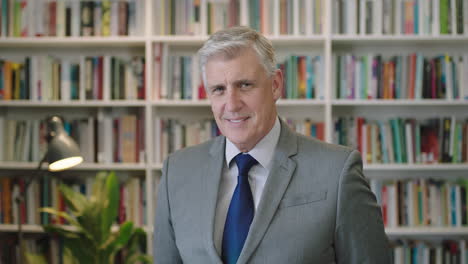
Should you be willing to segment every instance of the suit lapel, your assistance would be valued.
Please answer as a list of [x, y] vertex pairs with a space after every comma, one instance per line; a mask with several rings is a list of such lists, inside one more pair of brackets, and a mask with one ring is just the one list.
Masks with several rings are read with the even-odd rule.
[[268, 228], [291, 179], [297, 164], [290, 157], [297, 153], [297, 136], [289, 130], [289, 128], [285, 123], [281, 121], [281, 132], [277, 147], [273, 159], [273, 165], [265, 185], [260, 202], [243, 249], [237, 263], [246, 263], [260, 243]]
[[208, 161], [205, 165], [205, 169], [200, 171], [205, 175], [201, 175], [203, 192], [202, 194], [201, 207], [203, 211], [201, 227], [203, 228], [202, 233], [205, 237], [203, 238], [205, 245], [212, 260], [212, 263], [220, 263], [222, 262], [215, 248], [213, 239], [214, 233], [215, 213], [217, 202], [219, 186], [224, 162], [225, 152], [224, 154], [225, 146], [225, 138], [221, 136], [214, 140], [209, 152], [209, 157]]

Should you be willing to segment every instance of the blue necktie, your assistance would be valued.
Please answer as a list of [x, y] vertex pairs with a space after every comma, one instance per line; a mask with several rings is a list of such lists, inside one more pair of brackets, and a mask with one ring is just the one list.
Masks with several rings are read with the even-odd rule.
[[222, 259], [225, 264], [235, 264], [240, 254], [249, 231], [250, 226], [254, 216], [254, 205], [253, 198], [248, 179], [248, 173], [252, 166], [258, 163], [253, 157], [248, 154], [244, 154], [240, 153], [234, 158], [239, 170], [238, 181], [237, 185], [234, 191], [228, 211], [224, 229], [222, 248]]

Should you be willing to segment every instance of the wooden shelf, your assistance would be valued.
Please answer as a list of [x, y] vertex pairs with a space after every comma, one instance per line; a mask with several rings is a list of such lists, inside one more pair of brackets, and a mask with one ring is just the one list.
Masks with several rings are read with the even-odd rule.
[[[396, 171], [468, 171], [468, 164], [364, 164], [364, 171]], [[153, 163], [150, 165], [150, 169], [155, 170], [162, 170], [162, 164], [157, 164]]]
[[[395, 228], [386, 228], [385, 231], [387, 235], [392, 237], [397, 236], [397, 237], [408, 236], [468, 236], [468, 227], [399, 227]], [[22, 226], [23, 231], [26, 233], [44, 233], [43, 229], [41, 225], [31, 225], [27, 224]], [[18, 232], [18, 224], [0, 224], [0, 232]], [[144, 226], [143, 228], [146, 232], [150, 232], [152, 228], [148, 226]], [[115, 230], [118, 228], [114, 225], [113, 230]]]
[[144, 47], [146, 42], [146, 37], [128, 36], [111, 36], [109, 37], [0, 37], [0, 47], [11, 47], [15, 48], [22, 47], [35, 47], [33, 48], [42, 47], [84, 47], [82, 46], [92, 47]]
[[[201, 36], [179, 35], [166, 35], [164, 36], [155, 36], [151, 37], [151, 42], [158, 42], [165, 43], [169, 44], [173, 46], [201, 46], [208, 38], [208, 36]], [[272, 41], [273, 45], [284, 45], [319, 44], [324, 44], [326, 40], [325, 36], [321, 35], [303, 36], [293, 36], [280, 35], [276, 36], [265, 36]]]
[[[34, 225], [26, 224], [21, 226], [24, 233], [44, 233], [42, 226], [38, 225]], [[0, 232], [18, 232], [18, 225], [16, 224], [0, 224]]]
[[[24, 233], [39, 233], [37, 234], [45, 233], [43, 229], [42, 225], [37, 225], [25, 224], [27, 225], [22, 225], [22, 229]], [[0, 224], [0, 233], [13, 232], [18, 232], [18, 225], [16, 224]], [[149, 233], [152, 232], [152, 228], [150, 228], [150, 227], [146, 225], [142, 227], [147, 234], [151, 234]], [[74, 228], [70, 226], [64, 226], [65, 228], [69, 230], [73, 230]], [[117, 231], [117, 227], [115, 224], [112, 228], [112, 231]]]
[[87, 108], [94, 107], [143, 107], [147, 104], [145, 100], [91, 100], [83, 101], [79, 100], [61, 101], [43, 101], [21, 100], [11, 100], [9, 101], [1, 101], [0, 107], [19, 107], [23, 108], [44, 107], [83, 107]]
[[[193, 106], [199, 106], [206, 107], [210, 106], [209, 100], [182, 100], [176, 99], [178, 100], [160, 99], [162, 100], [153, 101], [151, 106], [160, 107], [170, 107]], [[320, 106], [325, 106], [325, 100], [309, 99], [280, 99], [276, 102], [278, 106], [309, 106], [313, 105]]]
[[433, 45], [438, 44], [459, 44], [468, 43], [468, 36], [460, 35], [359, 35], [355, 34], [351, 35], [347, 35], [333, 34], [331, 37], [332, 44], [342, 44], [347, 45], [364, 44], [368, 45], [385, 44], [429, 44]]
[[152, 106], [159, 107], [168, 107], [195, 106], [208, 107], [210, 104], [208, 100], [182, 100], [178, 99], [176, 100], [166, 99], [163, 99], [155, 101], [152, 102]]
[[[113, 163], [107, 164], [87, 163], [83, 163], [69, 170], [70, 171], [75, 171], [79, 170], [86, 171], [104, 170], [125, 171], [144, 171], [147, 167], [147, 165], [143, 163]], [[0, 170], [32, 170], [36, 169], [38, 162], [0, 162]], [[45, 170], [46, 166], [44, 164], [43, 169]]]
[[163, 165], [162, 163], [154, 164], [155, 163], [151, 164], [150, 168], [153, 170], [162, 170]]
[[394, 237], [392, 236], [398, 237], [409, 236], [413, 237], [418, 236], [468, 236], [468, 227], [400, 227], [396, 228], [386, 228], [385, 231], [389, 237]]
[[326, 104], [327, 103], [323, 100], [315, 99], [280, 99], [277, 101], [277, 105], [280, 106], [313, 106], [311, 105], [318, 106], [325, 106]]
[[[401, 237], [402, 236], [464, 236], [468, 236], [468, 227], [398, 227], [396, 228], [386, 228], [385, 231], [387, 235], [392, 237], [395, 236]], [[44, 233], [43, 229], [41, 225], [31, 225], [27, 224], [22, 226], [23, 231], [26, 233]], [[0, 224], [0, 232], [17, 232], [18, 228], [18, 224]], [[148, 226], [143, 227], [146, 233], [151, 232], [152, 228]], [[114, 225], [113, 229], [114, 231], [118, 228]]]
[[452, 171], [459, 170], [468, 171], [468, 164], [465, 163], [461, 164], [449, 164], [440, 163], [436, 164], [364, 164], [364, 170], [367, 171], [436, 171], [434, 170], [441, 171]]
[[395, 106], [442, 106], [446, 107], [453, 106], [468, 106], [468, 100], [464, 100], [456, 99], [452, 100], [440, 99], [423, 99], [417, 100], [401, 99], [387, 100], [381, 99], [365, 100], [355, 99], [357, 100], [351, 99], [335, 99], [330, 103], [334, 106]]

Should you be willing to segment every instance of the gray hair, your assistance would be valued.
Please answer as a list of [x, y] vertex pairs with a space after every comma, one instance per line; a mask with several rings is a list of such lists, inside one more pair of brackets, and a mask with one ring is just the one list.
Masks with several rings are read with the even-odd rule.
[[253, 48], [266, 72], [270, 77], [276, 72], [276, 60], [273, 47], [270, 41], [258, 32], [248, 27], [239, 26], [225, 29], [216, 32], [205, 42], [203, 46], [198, 52], [200, 67], [202, 71], [202, 76], [204, 84], [206, 85], [206, 71], [205, 73], [206, 64], [210, 58], [215, 55], [222, 54], [229, 59], [234, 58], [238, 55], [240, 51], [249, 47]]

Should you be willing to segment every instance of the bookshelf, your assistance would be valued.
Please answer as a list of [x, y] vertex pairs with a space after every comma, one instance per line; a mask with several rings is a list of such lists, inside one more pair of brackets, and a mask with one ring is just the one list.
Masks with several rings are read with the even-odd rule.
[[[195, 24], [197, 34], [170, 35], [168, 29], [161, 27], [161, 22], [167, 23], [170, 11], [161, 16], [166, 1], [154, 0], [140, 0], [140, 4], [144, 6], [141, 31], [137, 35], [125, 36], [106, 36], [14, 37], [0, 34], [0, 59], [20, 60], [27, 56], [50, 55], [77, 60], [82, 56], [122, 56], [126, 58], [139, 55], [145, 59], [145, 98], [140, 100], [129, 99], [121, 100], [104, 99], [100, 100], [88, 100], [81, 97], [77, 100], [0, 100], [0, 119], [43, 119], [47, 114], [58, 113], [63, 114], [65, 118], [84, 118], [90, 116], [97, 120], [101, 112], [113, 118], [127, 114], [136, 114], [143, 123], [144, 154], [138, 163], [104, 162], [88, 162], [75, 168], [70, 174], [86, 177], [99, 170], [116, 170], [121, 178], [136, 177], [145, 180], [146, 207], [145, 216], [146, 223], [145, 228], [148, 232], [148, 253], [152, 254], [152, 243], [153, 215], [156, 202], [156, 188], [161, 172], [161, 161], [156, 159], [161, 146], [157, 144], [155, 120], [159, 118], [188, 119], [198, 120], [211, 117], [209, 102], [196, 96], [198, 86], [192, 86], [192, 99], [169, 99], [161, 98], [159, 89], [170, 86], [168, 68], [158, 67], [156, 46], [167, 52], [159, 58], [166, 63], [169, 56], [192, 56], [208, 37], [209, 0], [200, 0], [199, 19]], [[343, 1], [324, 1], [278, 0], [268, 1], [273, 12], [279, 13], [284, 4], [292, 10], [290, 16], [295, 18], [285, 32], [281, 27], [282, 16], [268, 16], [273, 26], [265, 26], [266, 22], [252, 21], [249, 11], [258, 1], [238, 0], [239, 15], [236, 19], [241, 25], [259, 25], [273, 43], [280, 61], [293, 54], [315, 56], [321, 56], [322, 64], [321, 96], [316, 95], [308, 99], [280, 99], [277, 103], [280, 116], [300, 120], [309, 119], [313, 122], [323, 122], [325, 142], [334, 142], [335, 133], [334, 123], [337, 118], [343, 116], [364, 117], [370, 120], [387, 120], [394, 117], [423, 119], [437, 117], [455, 116], [461, 120], [465, 120], [468, 100], [464, 98], [442, 99], [341, 99], [336, 98], [336, 69], [335, 60], [337, 54], [383, 54], [388, 56], [418, 52], [431, 56], [449, 51], [453, 54], [468, 54], [468, 29], [463, 34], [417, 33], [365, 34], [357, 32], [351, 33], [338, 33], [335, 27], [338, 9], [336, 5]], [[369, 163], [364, 165], [365, 174], [373, 181], [401, 179], [430, 178], [442, 179], [446, 177], [456, 179], [466, 177], [468, 166], [466, 161], [461, 163], [408, 164], [404, 163], [396, 164]], [[393, 227], [386, 230], [391, 239], [427, 237], [467, 237], [466, 227], [419, 227]], [[34, 169], [37, 162], [0, 161], [0, 176], [19, 176]], [[322, 16], [321, 23], [316, 21], [320, 12], [305, 18], [299, 11], [304, 3], [309, 11], [314, 3], [319, 3]], [[0, 233], [16, 231], [13, 225], [0, 224]], [[38, 224], [26, 229], [26, 232], [38, 232]], [[266, 9], [257, 9], [265, 16]]]

